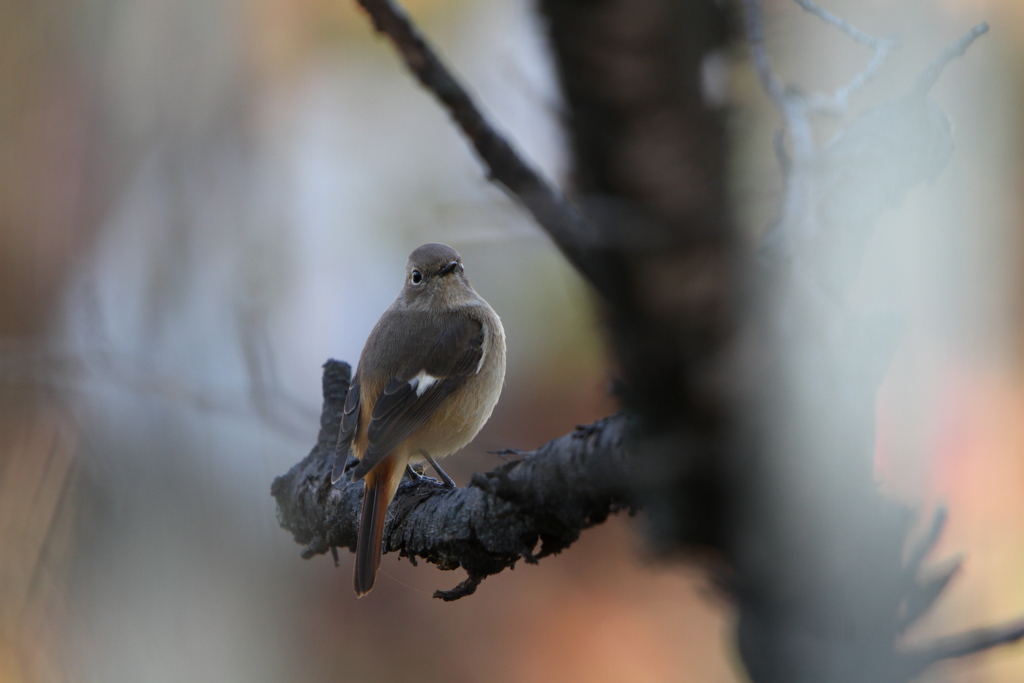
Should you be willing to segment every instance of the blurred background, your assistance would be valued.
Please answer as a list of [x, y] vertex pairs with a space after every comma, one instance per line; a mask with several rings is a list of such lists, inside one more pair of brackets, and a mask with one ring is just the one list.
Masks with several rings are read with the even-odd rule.
[[[85, 1], [0, 1], [0, 681], [548, 681], [740, 681], [729, 639], [731, 609], [706, 586], [697, 566], [649, 558], [642, 543], [642, 518], [614, 517], [560, 556], [488, 579], [471, 598], [445, 605], [429, 595], [464, 578], [385, 556], [375, 591], [357, 602], [351, 590], [351, 557], [299, 559], [299, 547], [277, 524], [269, 483], [307, 453], [318, 429], [320, 366], [329, 356], [355, 363], [367, 333], [399, 289], [407, 253], [423, 241], [445, 241], [462, 252], [471, 281], [505, 321], [509, 346], [507, 385], [490, 424], [447, 469], [459, 483], [502, 462], [487, 450], [532, 447], [617, 409], [607, 392], [611, 370], [591, 294], [536, 226], [487, 179], [444, 113], [417, 87], [352, 3], [320, 0]], [[889, 65], [854, 102], [854, 111], [899, 95], [932, 57], [978, 21], [989, 20], [993, 30], [947, 69], [932, 95], [955, 123], [956, 153], [941, 176], [884, 217], [854, 295], [859, 307], [889, 306], [907, 312], [908, 332], [878, 398], [877, 474], [884, 491], [925, 510], [944, 500], [952, 512], [940, 553], [969, 552], [966, 571], [916, 639], [1024, 612], [1024, 378], [1022, 374], [1021, 225], [1024, 5], [1012, 0], [846, 0], [826, 5], [870, 33], [901, 39]], [[523, 0], [415, 0], [408, 8], [503, 127], [551, 178], [565, 175], [559, 96], [548, 63], [542, 26]], [[740, 223], [754, 235], [772, 220], [781, 189], [770, 140], [780, 122], [757, 87], [740, 46], [726, 71], [727, 97], [735, 105], [735, 192]], [[785, 79], [808, 89], [831, 90], [861, 68], [870, 54], [786, 0], [766, 1], [769, 46]], [[1012, 681], [1024, 674], [1024, 649], [1010, 649], [934, 671], [928, 681]]]

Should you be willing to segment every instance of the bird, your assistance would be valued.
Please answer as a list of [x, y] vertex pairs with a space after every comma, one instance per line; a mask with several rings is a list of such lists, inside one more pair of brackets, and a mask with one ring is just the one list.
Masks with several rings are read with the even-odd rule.
[[[429, 243], [416, 247], [407, 260], [404, 284], [396, 299], [376, 323], [365, 343], [345, 401], [332, 470], [332, 485], [349, 473], [352, 481], [365, 480], [354, 567], [354, 586], [357, 597], [365, 596], [373, 587], [381, 556], [386, 512], [404, 475], [420, 478], [410, 462], [426, 460], [450, 488], [456, 485], [436, 461], [461, 449], [473, 439], [492, 414], [504, 383], [506, 347], [504, 330], [499, 317], [469, 283], [460, 254], [447, 244]], [[353, 466], [349, 453], [359, 460]]]

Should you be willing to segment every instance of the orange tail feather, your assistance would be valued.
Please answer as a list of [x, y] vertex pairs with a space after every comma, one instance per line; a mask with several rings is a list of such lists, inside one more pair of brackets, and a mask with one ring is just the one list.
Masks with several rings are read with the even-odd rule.
[[387, 457], [366, 475], [354, 570], [354, 586], [357, 597], [361, 597], [372, 589], [381, 558], [383, 537], [387, 509], [400, 483], [404, 468], [398, 468], [394, 457]]

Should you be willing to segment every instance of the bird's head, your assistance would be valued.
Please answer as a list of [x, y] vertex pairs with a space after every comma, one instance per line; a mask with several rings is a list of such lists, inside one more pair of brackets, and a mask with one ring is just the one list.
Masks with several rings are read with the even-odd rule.
[[427, 243], [415, 249], [410, 255], [407, 262], [405, 284], [401, 295], [412, 307], [453, 307], [464, 303], [476, 296], [466, 277], [462, 260], [458, 252], [448, 245], [437, 243]]

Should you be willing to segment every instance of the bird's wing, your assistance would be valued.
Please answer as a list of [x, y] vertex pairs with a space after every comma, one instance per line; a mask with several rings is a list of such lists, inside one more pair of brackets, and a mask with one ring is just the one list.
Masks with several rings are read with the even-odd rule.
[[360, 403], [360, 381], [357, 373], [349, 387], [343, 409], [342, 417], [340, 423], [339, 434], [335, 450], [332, 471], [332, 484], [336, 483], [342, 478], [358, 422]]
[[484, 329], [479, 321], [467, 315], [453, 314], [433, 314], [405, 312], [402, 325], [380, 326], [403, 330], [404, 334], [394, 333], [395, 339], [371, 339], [375, 347], [385, 348], [390, 341], [393, 354], [402, 358], [401, 367], [387, 377], [380, 378], [384, 387], [374, 404], [367, 432], [368, 444], [359, 465], [353, 470], [352, 479], [359, 480], [406, 439], [426, 423], [442, 402], [479, 368], [483, 355]]

